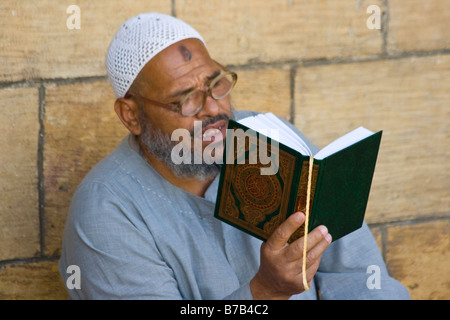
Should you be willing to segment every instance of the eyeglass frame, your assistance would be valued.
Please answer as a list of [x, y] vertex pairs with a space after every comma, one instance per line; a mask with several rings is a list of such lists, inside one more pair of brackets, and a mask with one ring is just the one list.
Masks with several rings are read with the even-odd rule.
[[[126, 96], [129, 96], [142, 99], [147, 101], [157, 106], [165, 108], [178, 113], [184, 117], [190, 117], [195, 115], [199, 113], [203, 108], [205, 104], [207, 96], [209, 96], [216, 101], [222, 99], [226, 97], [230, 94], [237, 82], [238, 76], [236, 73], [229, 70], [216, 62], [221, 68], [220, 74], [215, 77], [208, 86], [207, 92], [198, 88], [193, 89], [185, 94], [183, 98], [178, 102], [166, 104], [156, 101], [149, 99], [138, 94], [128, 92]], [[182, 106], [193, 93], [199, 91], [203, 92], [203, 97], [202, 104], [192, 113], [186, 115], [182, 113]], [[212, 94], [212, 90], [214, 85], [221, 79], [228, 75], [232, 75], [233, 81], [231, 87], [227, 94], [219, 98], [215, 98]]]

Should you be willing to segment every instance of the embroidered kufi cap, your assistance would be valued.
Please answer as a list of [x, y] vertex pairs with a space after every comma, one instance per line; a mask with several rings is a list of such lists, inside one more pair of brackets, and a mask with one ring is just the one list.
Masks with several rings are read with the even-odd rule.
[[115, 94], [116, 98], [124, 97], [139, 73], [146, 64], [155, 56], [160, 52], [171, 45], [182, 40], [193, 38], [198, 39], [205, 43], [202, 37], [196, 30], [186, 23], [178, 19], [168, 15], [157, 13], [144, 13], [136, 16], [126, 21], [119, 29], [109, 46], [106, 58], [106, 68], [111, 85]]

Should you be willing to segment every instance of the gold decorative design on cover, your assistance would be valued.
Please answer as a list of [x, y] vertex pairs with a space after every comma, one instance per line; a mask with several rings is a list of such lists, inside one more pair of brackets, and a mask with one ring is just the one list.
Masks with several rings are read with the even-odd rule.
[[[267, 239], [278, 225], [286, 219], [287, 210], [291, 189], [296, 158], [295, 156], [281, 149], [273, 147], [263, 139], [258, 139], [257, 151], [259, 155], [259, 145], [265, 143], [267, 152], [279, 152], [279, 169], [277, 173], [273, 175], [261, 175], [261, 168], [267, 166], [260, 163], [259, 161], [255, 164], [236, 164], [236, 159], [238, 154], [242, 154], [242, 150], [234, 150], [234, 164], [224, 164], [225, 168], [223, 181], [225, 182], [221, 190], [221, 201], [217, 216], [227, 220], [239, 228], [251, 231], [260, 238]], [[244, 151], [248, 153], [250, 148], [255, 148], [246, 142]]]
[[256, 165], [237, 165], [235, 169], [235, 178], [232, 182], [232, 186], [235, 192], [237, 198], [241, 204], [240, 209], [246, 221], [255, 226], [261, 222], [266, 220], [266, 216], [275, 211], [280, 205], [282, 188], [276, 175], [266, 176], [260, 176], [260, 166]]

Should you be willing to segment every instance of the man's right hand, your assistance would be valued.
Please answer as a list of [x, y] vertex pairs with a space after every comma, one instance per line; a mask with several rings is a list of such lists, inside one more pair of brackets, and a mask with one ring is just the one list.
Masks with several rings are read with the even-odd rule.
[[[300, 238], [289, 244], [287, 243], [290, 236], [305, 222], [305, 214], [298, 212], [293, 214], [275, 230], [271, 237], [261, 246], [260, 268], [255, 276], [250, 283], [250, 288], [254, 299], [287, 299], [294, 294], [300, 293], [304, 291], [302, 272], [303, 253], [304, 237]], [[310, 287], [313, 278], [319, 266], [322, 254], [331, 242], [331, 236], [325, 226], [319, 226], [307, 234], [307, 247], [306, 276]]]

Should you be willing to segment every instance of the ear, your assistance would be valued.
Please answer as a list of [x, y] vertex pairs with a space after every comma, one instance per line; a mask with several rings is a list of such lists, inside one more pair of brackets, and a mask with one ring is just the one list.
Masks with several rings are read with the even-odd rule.
[[115, 102], [114, 107], [116, 113], [122, 122], [132, 134], [136, 135], [140, 135], [142, 130], [139, 122], [138, 113], [138, 105], [131, 99], [122, 98], [118, 98]]

